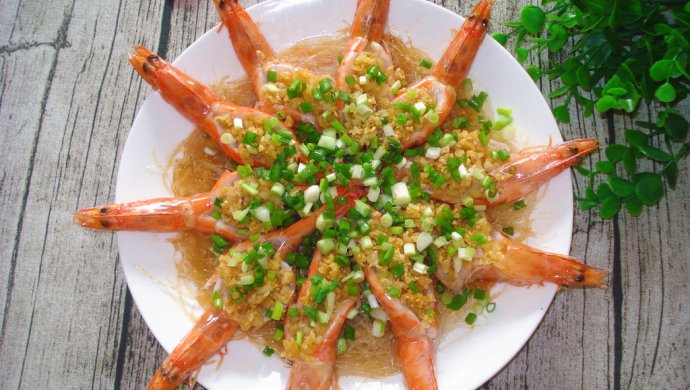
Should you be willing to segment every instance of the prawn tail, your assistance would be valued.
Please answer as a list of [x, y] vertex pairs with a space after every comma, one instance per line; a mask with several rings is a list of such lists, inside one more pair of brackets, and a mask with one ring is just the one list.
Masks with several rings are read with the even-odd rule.
[[99, 206], [80, 210], [74, 213], [74, 222], [83, 227], [100, 230], [123, 231], [175, 232], [194, 229], [198, 218], [212, 207], [212, 200], [207, 192], [186, 198], [159, 198], [142, 201]]
[[591, 153], [598, 148], [598, 140], [589, 138], [573, 140], [539, 150], [534, 150], [521, 153], [507, 163], [497, 168], [489, 174], [496, 179], [498, 198], [492, 203], [511, 203], [518, 200], [541, 186], [566, 169], [574, 165], [583, 157]]
[[201, 127], [216, 139], [215, 126], [208, 117], [213, 105], [221, 99], [207, 87], [168, 63], [152, 51], [141, 46], [134, 46], [134, 52], [129, 54], [129, 61], [135, 69], [155, 90], [159, 91], [164, 100], [173, 106], [189, 120]]
[[148, 390], [161, 390], [174, 389], [188, 378], [193, 371], [197, 369], [224, 347], [238, 328], [238, 323], [228, 318], [224, 312], [220, 312], [213, 309], [208, 309], [202, 315], [190, 332], [172, 352], [157, 371], [148, 386]]
[[293, 361], [291, 365], [291, 369], [286, 389], [291, 390], [306, 390], [310, 389], [317, 390], [324, 390], [331, 389], [334, 379], [334, 366], [330, 363], [318, 360], [308, 361]]
[[398, 299], [392, 298], [385, 290], [375, 271], [365, 268], [365, 277], [373, 293], [390, 318], [393, 333], [396, 339], [396, 351], [407, 388], [416, 390], [427, 389], [437, 389], [438, 387], [435, 375], [433, 360], [433, 344], [429, 333], [434, 334], [436, 329], [425, 329], [418, 317]]
[[414, 390], [438, 389], [434, 368], [434, 362], [433, 343], [427, 335], [420, 335], [412, 337], [403, 336], [396, 339], [396, 351], [401, 366], [407, 389]]
[[463, 24], [460, 30], [432, 70], [432, 75], [445, 84], [457, 88], [467, 75], [479, 48], [485, 36], [494, 0], [481, 0], [475, 7]]
[[390, 6], [390, 0], [359, 0], [352, 25], [351, 33], [351, 37], [363, 37], [370, 41], [379, 42], [382, 40], [387, 24], [388, 15]]
[[214, 0], [215, 5], [223, 24], [227, 29], [235, 51], [239, 60], [246, 72], [253, 80], [254, 76], [261, 67], [262, 63], [274, 59], [275, 53], [256, 24], [237, 0]]
[[473, 275], [473, 279], [508, 283], [513, 285], [522, 286], [550, 282], [565, 287], [605, 287], [606, 271], [579, 262], [574, 258], [564, 255], [554, 253], [544, 252], [513, 240], [506, 239], [501, 241], [503, 248], [504, 257], [492, 265], [480, 269]]

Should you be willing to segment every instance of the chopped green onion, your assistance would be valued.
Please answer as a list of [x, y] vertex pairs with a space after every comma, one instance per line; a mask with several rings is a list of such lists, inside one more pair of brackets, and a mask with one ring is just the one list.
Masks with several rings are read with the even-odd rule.
[[305, 102], [300, 103], [300, 108], [303, 113], [309, 113], [313, 111], [313, 107], [312, 103], [308, 101], [303, 101]]
[[420, 289], [414, 281], [410, 281], [408, 284], [408, 286], [413, 293], [418, 293], [421, 291]]
[[277, 301], [276, 302], [272, 311], [271, 318], [272, 319], [277, 321], [281, 319], [284, 311], [284, 306], [281, 302]]
[[352, 86], [354, 85], [356, 81], [354, 76], [353, 75], [350, 75], [346, 76], [345, 80], [347, 84], [347, 85]]
[[303, 341], [303, 333], [299, 331], [296, 334], [296, 344], [299, 346], [301, 346]]
[[511, 206], [513, 210], [517, 211], [525, 207], [526, 207], [526, 202], [525, 204], [524, 200], [520, 200], [516, 202]]
[[283, 340], [284, 336], [284, 330], [279, 328], [277, 328], [274, 333], [273, 335], [273, 339], [276, 341], [280, 341]]
[[343, 334], [343, 338], [347, 340], [354, 340], [355, 338], [355, 328], [349, 325], [345, 325], [344, 328]]
[[323, 324], [327, 324], [330, 318], [330, 315], [324, 312], [320, 311], [318, 311], [317, 316], [317, 320], [318, 322]]
[[465, 321], [468, 325], [472, 325], [476, 320], [477, 319], [477, 315], [475, 313], [469, 312], [471, 313], [468, 313], [465, 319]]
[[273, 83], [277, 82], [277, 72], [273, 71], [274, 70], [269, 70], [267, 73], [267, 81]]
[[336, 150], [336, 139], [333, 137], [328, 136], [324, 133], [319, 139], [318, 143], [317, 145], [322, 148], [333, 151], [334, 150]]
[[418, 237], [416, 243], [416, 247], [419, 252], [421, 252], [425, 250], [433, 241], [433, 237], [427, 232], [421, 232]]
[[279, 197], [283, 195], [285, 191], [285, 189], [284, 185], [278, 182], [277, 182], [273, 184], [270, 191], [272, 195]]
[[372, 336], [377, 337], [381, 337], [384, 335], [385, 331], [385, 322], [377, 319], [373, 321], [372, 332]]
[[347, 351], [347, 344], [345, 339], [344, 338], [340, 338], [339, 340], [338, 338], [336, 349], [336, 354], [339, 355]]
[[497, 109], [497, 113], [502, 116], [509, 117], [512, 115], [512, 108], [500, 107], [498, 108]]
[[212, 304], [215, 309], [220, 310], [223, 308], [223, 301], [221, 297], [221, 293], [219, 290], [215, 290], [211, 298]]
[[419, 66], [429, 69], [433, 66], [433, 63], [431, 61], [424, 59], [419, 62]]
[[269, 357], [273, 355], [275, 351], [271, 347], [267, 346], [262, 350], [262, 352], [263, 354]]
[[401, 294], [401, 293], [400, 289], [396, 288], [393, 286], [388, 286], [387, 289], [388, 295], [393, 298], [399, 298]]
[[399, 278], [403, 276], [404, 272], [404, 265], [400, 263], [396, 263], [391, 266], [391, 273], [394, 277]]
[[388, 228], [392, 225], [393, 221], [393, 218], [391, 214], [387, 213], [381, 217], [380, 224], [380, 226], [384, 228]]
[[319, 83], [319, 89], [320, 89], [322, 93], [326, 93], [332, 90], [332, 84], [330, 79], [326, 78], [322, 79], [321, 79]]
[[412, 200], [406, 183], [402, 182], [399, 182], [394, 184], [391, 188], [392, 195], [394, 204], [400, 206], [404, 206], [410, 203]]
[[258, 190], [249, 184], [247, 183], [241, 183], [240, 186], [242, 189], [250, 195], [255, 196], [259, 194]]
[[499, 131], [503, 129], [507, 126], [512, 123], [513, 119], [510, 117], [499, 117], [494, 123], [493, 121], [493, 125], [492, 129], [495, 130]]
[[255, 279], [253, 274], [245, 274], [240, 277], [240, 284], [244, 286], [252, 285], [254, 283]]
[[318, 241], [317, 242], [317, 246], [320, 251], [323, 255], [327, 255], [328, 254], [335, 249], [335, 243], [333, 239], [328, 238], [324, 238]]
[[416, 262], [413, 266], [413, 270], [418, 273], [424, 275], [428, 273], [429, 267], [423, 263], [419, 262]]
[[397, 93], [400, 89], [402, 85], [402, 84], [400, 80], [396, 80], [390, 88], [390, 92], [393, 94], [397, 94]]

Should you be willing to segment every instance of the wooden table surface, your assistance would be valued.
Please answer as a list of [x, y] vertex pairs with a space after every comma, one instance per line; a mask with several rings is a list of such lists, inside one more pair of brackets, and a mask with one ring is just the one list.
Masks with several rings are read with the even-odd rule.
[[[210, 1], [116, 0], [91, 1], [75, 0], [33, 1], [5, 0], [0, 1], [0, 149], [3, 157], [0, 161], [0, 230], [4, 239], [0, 249], [0, 302], [3, 312], [0, 337], [0, 389], [143, 388], [166, 354], [146, 327], [127, 289], [118, 258], [116, 240], [113, 234], [83, 230], [72, 224], [72, 213], [78, 209], [113, 201], [120, 156], [133, 119], [150, 90], [129, 65], [125, 57], [133, 44], [143, 44], [171, 60], [218, 21]], [[611, 271], [609, 289], [567, 290], [559, 294], [533, 337], [510, 363], [485, 385], [489, 388], [666, 388], [690, 387], [689, 288], [688, 258], [690, 253], [688, 161], [684, 161], [677, 190], [635, 219], [625, 214], [604, 222], [595, 213], [576, 210], [571, 255]], [[574, 116], [571, 124], [561, 126], [565, 139], [596, 137], [603, 145], [623, 138], [623, 130], [633, 123], [628, 116], [590, 117]], [[506, 29], [497, 22], [516, 19], [525, 0], [504, 1], [495, 4], [493, 32]], [[473, 1], [439, 0], [433, 1], [459, 14], [467, 14]], [[656, 107], [640, 107], [642, 117], [656, 118]], [[583, 162], [588, 168], [602, 157], [601, 151]], [[559, 86], [545, 81], [540, 86], [544, 94]], [[575, 176], [576, 192], [584, 188], [583, 178]], [[258, 1], [242, 1], [246, 7]]]

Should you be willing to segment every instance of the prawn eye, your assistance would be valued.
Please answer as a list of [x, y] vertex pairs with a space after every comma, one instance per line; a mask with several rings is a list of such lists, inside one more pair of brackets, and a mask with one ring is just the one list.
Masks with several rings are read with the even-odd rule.
[[220, 9], [224, 9], [225, 5], [225, 1], [224, 0], [220, 0], [218, 4], [218, 5]]
[[483, 21], [481, 22], [483, 27], [487, 27], [488, 25], [488, 20], [485, 18], [481, 20]]

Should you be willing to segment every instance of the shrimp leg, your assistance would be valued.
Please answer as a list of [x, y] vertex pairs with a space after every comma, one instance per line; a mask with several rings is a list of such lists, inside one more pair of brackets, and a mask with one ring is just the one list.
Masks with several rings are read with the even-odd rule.
[[198, 194], [189, 197], [167, 198], [160, 198], [126, 203], [98, 206], [77, 211], [74, 215], [75, 223], [87, 228], [115, 231], [123, 230], [130, 231], [173, 232], [193, 230], [205, 233], [214, 233], [234, 242], [242, 239], [235, 228], [224, 222], [213, 218], [210, 214], [215, 201], [223, 187], [230, 186], [240, 178], [238, 174], [225, 171], [216, 183], [210, 192]]
[[[137, 45], [129, 56], [129, 60], [137, 72], [170, 104], [189, 120], [204, 131], [213, 139], [223, 152], [240, 164], [268, 167], [273, 162], [275, 154], [281, 152], [271, 139], [272, 135], [277, 134], [285, 140], [284, 144], [299, 145], [295, 135], [284, 127], [278, 120], [265, 113], [255, 109], [241, 107], [223, 100], [208, 88], [165, 61], [149, 50]], [[244, 136], [250, 129], [257, 139], [248, 143], [244, 142]], [[263, 155], [258, 152], [263, 151], [268, 155]]]
[[[401, 139], [403, 149], [413, 148], [424, 143], [432, 132], [442, 123], [446, 120], [456, 100], [456, 94], [455, 90], [465, 78], [468, 72], [485, 35], [494, 0], [481, 0], [473, 10], [440, 59], [432, 69], [431, 75], [410, 86], [407, 90], [425, 90], [433, 96], [436, 102], [435, 109], [438, 119], [432, 122], [427, 120], [422, 126], [408, 137]], [[402, 103], [406, 98], [407, 92], [402, 92], [395, 100]]]
[[504, 238], [498, 241], [500, 253], [504, 255], [497, 261], [464, 267], [459, 272], [443, 271], [442, 267], [437, 268], [436, 276], [445, 286], [455, 291], [460, 291], [468, 283], [476, 281], [502, 282], [517, 286], [525, 286], [549, 282], [565, 287], [605, 287], [606, 271], [579, 262], [574, 258], [560, 254], [545, 252], [516, 241]]
[[[331, 389], [334, 379], [334, 370], [336, 355], [336, 343], [348, 313], [357, 303], [357, 297], [349, 297], [337, 303], [330, 314], [330, 318], [327, 324], [319, 324], [315, 329], [321, 338], [321, 342], [313, 346], [300, 346], [304, 348], [310, 348], [311, 359], [292, 358], [292, 366], [288, 382], [287, 389], [295, 390], [302, 389]], [[309, 297], [313, 284], [310, 279], [317, 274], [324, 259], [320, 251], [316, 249], [309, 269], [308, 276], [300, 291], [295, 307], [301, 311], [305, 304], [314, 304]], [[286, 318], [285, 326], [286, 332], [286, 345], [294, 343], [298, 329], [308, 327], [308, 320], [304, 317], [298, 317], [293, 320]], [[334, 256], [327, 256], [326, 261], [333, 261]]]
[[190, 374], [223, 348], [238, 328], [238, 323], [228, 318], [224, 312], [213, 309], [207, 309], [202, 315], [192, 329], [166, 359], [154, 375], [148, 386], [148, 390], [159, 390], [174, 389], [188, 378]]

